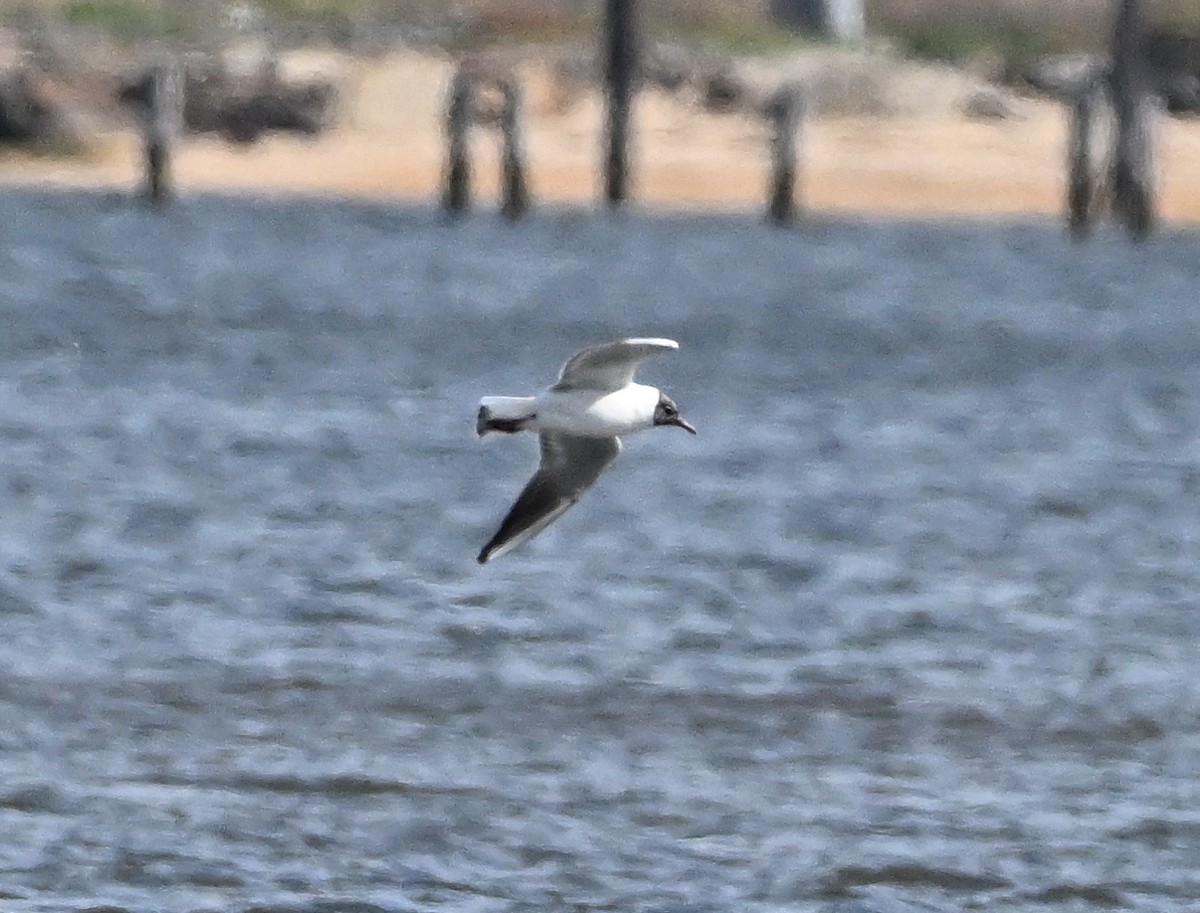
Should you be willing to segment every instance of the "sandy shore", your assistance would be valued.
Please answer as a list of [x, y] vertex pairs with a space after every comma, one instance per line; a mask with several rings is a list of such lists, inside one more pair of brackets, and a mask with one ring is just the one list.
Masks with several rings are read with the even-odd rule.
[[[822, 117], [812, 122], [804, 139], [801, 191], [804, 205], [819, 212], [896, 215], [1059, 215], [1062, 209], [1066, 120], [1062, 106], [1047, 101], [1021, 100], [1019, 117], [991, 122], [972, 121], [953, 111], [884, 117]], [[179, 192], [313, 193], [375, 199], [436, 199], [442, 170], [441, 106], [451, 64], [435, 58], [407, 55], [369, 63], [334, 59], [322, 61], [347, 91], [338, 127], [315, 140], [276, 135], [245, 149], [211, 138], [188, 139], [178, 154], [175, 175]], [[745, 116], [707, 114], [677, 98], [648, 90], [637, 101], [633, 184], [636, 200], [647, 208], [757, 210], [763, 206], [767, 165], [767, 139], [761, 126]], [[601, 105], [594, 93], [583, 93], [566, 105], [543, 70], [532, 67], [525, 75], [530, 183], [535, 200], [587, 205], [597, 199]], [[86, 161], [12, 156], [0, 160], [0, 183], [112, 188], [136, 185], [141, 167], [136, 135], [120, 130], [105, 139], [98, 153]], [[1172, 223], [1200, 223], [1200, 129], [1187, 122], [1165, 118], [1161, 126], [1161, 214]], [[495, 140], [482, 133], [476, 141], [479, 206], [492, 206], [499, 168]]]

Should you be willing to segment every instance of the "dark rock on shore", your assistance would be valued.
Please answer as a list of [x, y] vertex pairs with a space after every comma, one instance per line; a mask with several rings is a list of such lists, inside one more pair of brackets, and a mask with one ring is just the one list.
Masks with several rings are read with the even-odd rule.
[[[252, 143], [268, 132], [277, 131], [316, 135], [331, 125], [336, 93], [335, 87], [328, 81], [291, 82], [281, 78], [276, 69], [268, 66], [249, 76], [236, 75], [218, 61], [188, 61], [185, 67], [184, 122], [186, 131], [197, 133], [218, 133], [235, 142]], [[119, 92], [120, 101], [133, 108], [143, 109], [149, 104], [152, 76], [149, 70], [124, 83]]]
[[64, 105], [57, 99], [54, 81], [35, 67], [20, 65], [0, 72], [0, 144], [46, 149], [75, 149], [83, 144], [83, 139]]

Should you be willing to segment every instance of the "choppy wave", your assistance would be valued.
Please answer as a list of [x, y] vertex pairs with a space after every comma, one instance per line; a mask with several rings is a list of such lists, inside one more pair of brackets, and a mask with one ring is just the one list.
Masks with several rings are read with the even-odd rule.
[[[832, 222], [776, 232], [750, 219], [544, 213], [514, 227], [487, 217], [445, 225], [429, 210], [199, 198], [158, 214], [116, 198], [25, 193], [0, 197], [0, 669], [0, 899], [9, 911], [345, 911], [618, 909], [636, 911], [1178, 909], [1197, 895], [1200, 579], [1200, 255], [1197, 238], [1179, 233], [1133, 248], [1115, 234], [1073, 247], [1057, 226]], [[540, 385], [578, 345], [628, 334], [675, 336], [684, 349], [645, 373], [671, 391], [702, 435], [644, 434], [579, 508], [524, 549], [480, 570], [471, 559], [531, 467], [528, 441], [478, 447], [471, 436], [475, 398]]]

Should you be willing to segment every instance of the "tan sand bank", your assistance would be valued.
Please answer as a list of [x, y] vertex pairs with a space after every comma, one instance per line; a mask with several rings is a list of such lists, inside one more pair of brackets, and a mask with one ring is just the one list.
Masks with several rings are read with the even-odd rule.
[[[953, 110], [886, 116], [823, 117], [812, 121], [803, 140], [800, 194], [806, 207], [819, 212], [915, 216], [1060, 215], [1063, 204], [1066, 117], [1060, 104], [1022, 99], [1017, 117], [993, 121], [970, 120]], [[246, 148], [211, 138], [191, 138], [181, 146], [175, 165], [175, 181], [180, 194], [211, 191], [263, 194], [317, 193], [374, 199], [432, 200], [437, 198], [442, 169], [443, 144], [441, 114], [451, 63], [428, 56], [409, 54], [370, 61], [328, 60], [344, 88], [345, 103], [338, 127], [313, 140], [275, 135]], [[708, 114], [682, 99], [651, 90], [638, 97], [633, 155], [633, 185], [636, 202], [645, 207], [757, 211], [764, 206], [767, 166], [765, 128], [747, 116]], [[585, 92], [565, 102], [543, 66], [525, 69], [529, 178], [535, 201], [589, 205], [598, 198], [602, 107], [595, 92]], [[89, 161], [11, 156], [0, 161], [0, 183], [75, 187], [136, 187], [141, 170], [137, 135], [125, 130], [112, 135]], [[1161, 214], [1170, 223], [1200, 222], [1200, 128], [1185, 121], [1164, 118], [1161, 127]], [[496, 141], [482, 130], [476, 140], [477, 205], [492, 207], [499, 169]]]

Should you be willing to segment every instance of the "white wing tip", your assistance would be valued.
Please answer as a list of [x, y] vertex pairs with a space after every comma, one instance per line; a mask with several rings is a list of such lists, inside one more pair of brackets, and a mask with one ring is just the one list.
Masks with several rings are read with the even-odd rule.
[[674, 350], [679, 348], [679, 344], [675, 340], [664, 338], [629, 338], [622, 341], [627, 345], [650, 346]]

